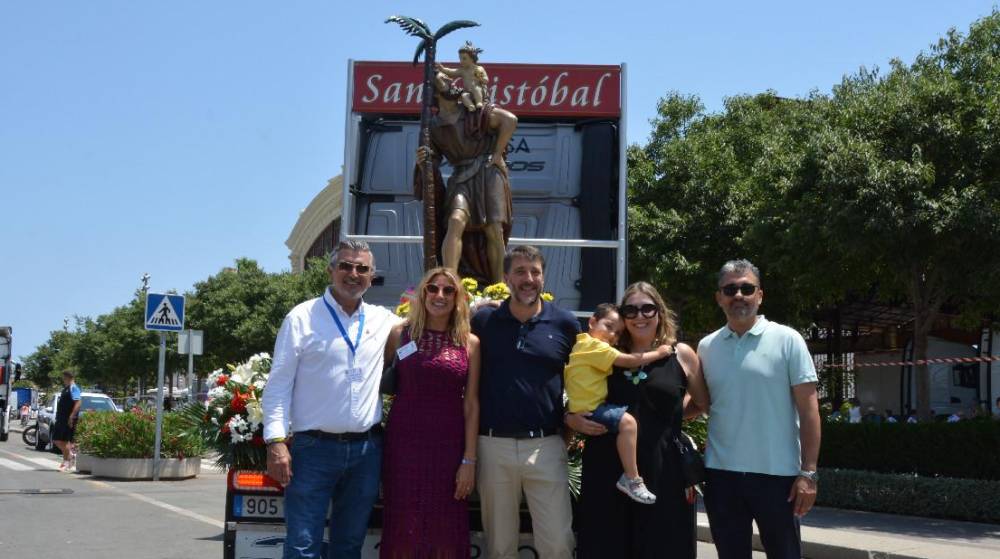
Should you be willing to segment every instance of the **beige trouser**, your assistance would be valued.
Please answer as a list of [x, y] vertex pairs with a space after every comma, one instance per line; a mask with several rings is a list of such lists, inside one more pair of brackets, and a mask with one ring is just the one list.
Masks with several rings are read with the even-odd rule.
[[567, 454], [562, 437], [555, 436], [533, 439], [519, 439], [479, 436], [478, 447], [478, 488], [482, 509], [482, 520], [487, 542], [486, 559], [516, 559], [518, 555], [519, 525], [519, 508], [523, 489], [531, 515], [535, 547], [541, 559], [570, 559], [573, 551], [572, 514], [568, 487]]

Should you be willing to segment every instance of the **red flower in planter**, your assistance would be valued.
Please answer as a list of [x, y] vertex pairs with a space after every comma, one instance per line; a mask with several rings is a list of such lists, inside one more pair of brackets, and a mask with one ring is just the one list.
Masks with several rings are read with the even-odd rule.
[[251, 441], [252, 445], [260, 447], [266, 445], [262, 436], [258, 434], [253, 437]]
[[223, 424], [222, 428], [221, 429], [221, 433], [228, 435], [230, 432], [230, 428], [227, 421], [227, 423]]
[[230, 376], [226, 375], [220, 375], [218, 378], [217, 382], [217, 386], [221, 387], [225, 385], [228, 381]]

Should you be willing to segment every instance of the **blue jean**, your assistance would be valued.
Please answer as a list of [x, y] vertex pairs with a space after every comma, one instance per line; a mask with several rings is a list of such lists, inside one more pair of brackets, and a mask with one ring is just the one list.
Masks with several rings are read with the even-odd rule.
[[330, 512], [330, 539], [325, 559], [360, 559], [370, 514], [377, 498], [381, 468], [382, 434], [372, 434], [368, 440], [341, 442], [297, 433], [292, 440], [290, 451], [291, 457], [292, 477], [285, 491], [285, 514], [287, 530], [283, 555], [284, 559], [321, 559], [328, 509]]

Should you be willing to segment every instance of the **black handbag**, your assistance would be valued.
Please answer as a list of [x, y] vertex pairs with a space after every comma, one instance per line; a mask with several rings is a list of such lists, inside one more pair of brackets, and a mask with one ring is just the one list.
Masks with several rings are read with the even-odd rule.
[[385, 395], [395, 395], [397, 388], [397, 374], [398, 356], [394, 355], [392, 363], [383, 369], [382, 376], [380, 381], [379, 392]]
[[685, 487], [691, 487], [702, 483], [706, 478], [705, 465], [702, 457], [686, 435], [674, 436], [673, 442], [678, 451], [681, 474]]
[[[379, 392], [382, 394], [391, 396], [396, 394], [398, 387], [397, 369], [399, 362], [398, 352], [394, 352], [392, 362], [384, 367], [380, 383]], [[400, 341], [401, 345], [405, 345], [402, 340], [409, 340], [408, 327], [402, 333]]]

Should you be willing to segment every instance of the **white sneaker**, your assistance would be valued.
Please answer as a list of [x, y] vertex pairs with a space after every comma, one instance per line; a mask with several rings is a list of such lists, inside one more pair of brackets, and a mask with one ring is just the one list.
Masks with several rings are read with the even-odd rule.
[[59, 466], [58, 469], [59, 472], [69, 473], [70, 462], [65, 460], [63, 460]]
[[656, 496], [647, 489], [641, 476], [630, 480], [624, 473], [616, 483], [617, 488], [635, 501], [644, 504], [653, 504], [656, 500]]

